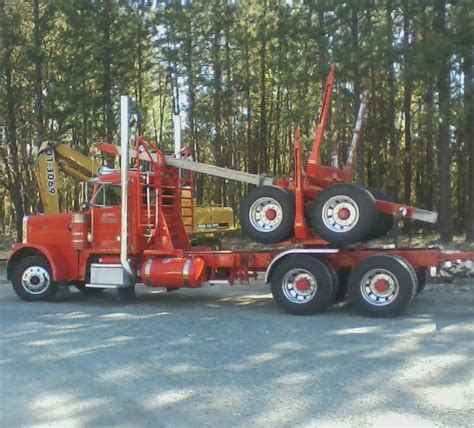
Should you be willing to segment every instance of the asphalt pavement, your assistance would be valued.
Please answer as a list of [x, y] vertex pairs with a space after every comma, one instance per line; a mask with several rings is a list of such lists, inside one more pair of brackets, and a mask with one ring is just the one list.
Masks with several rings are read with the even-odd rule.
[[305, 427], [318, 426], [474, 426], [474, 285], [427, 286], [427, 290], [414, 301], [404, 316], [392, 319], [369, 319], [354, 313], [348, 304], [341, 304], [320, 315], [303, 317], [287, 315], [272, 302], [268, 287], [260, 282], [246, 286], [217, 286], [168, 293], [139, 286], [135, 303], [124, 304], [116, 300], [112, 290], [89, 299], [76, 291], [60, 295], [53, 302], [25, 303], [18, 298], [0, 271], [0, 426], [96, 427], [100, 426], [151, 427]]

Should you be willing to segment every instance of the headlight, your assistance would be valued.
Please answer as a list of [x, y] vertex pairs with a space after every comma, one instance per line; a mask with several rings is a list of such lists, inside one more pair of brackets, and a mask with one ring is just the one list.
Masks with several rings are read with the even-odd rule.
[[24, 216], [23, 218], [22, 233], [22, 243], [25, 244], [27, 243], [27, 236], [28, 226], [27, 228], [28, 222], [28, 216]]

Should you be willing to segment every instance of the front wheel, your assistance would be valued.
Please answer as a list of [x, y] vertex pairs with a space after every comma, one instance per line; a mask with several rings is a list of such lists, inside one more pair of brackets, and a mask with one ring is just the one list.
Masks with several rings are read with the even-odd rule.
[[317, 313], [322, 311], [327, 308], [330, 303], [333, 296], [334, 279], [330, 271], [325, 263], [313, 257], [305, 255], [290, 256], [280, 262], [271, 276], [271, 288], [273, 297], [276, 302], [289, 313], [297, 315], [304, 315]]
[[393, 255], [378, 255], [367, 257], [354, 267], [349, 277], [348, 285], [350, 302], [363, 314], [370, 316], [393, 316], [397, 315], [404, 310], [413, 299], [416, 293], [418, 284], [416, 274], [411, 265], [401, 257]]
[[50, 299], [57, 291], [57, 285], [53, 282], [51, 270], [49, 263], [43, 256], [31, 256], [20, 260], [14, 269], [12, 276], [12, 283], [15, 293], [22, 299], [26, 301], [41, 301]]

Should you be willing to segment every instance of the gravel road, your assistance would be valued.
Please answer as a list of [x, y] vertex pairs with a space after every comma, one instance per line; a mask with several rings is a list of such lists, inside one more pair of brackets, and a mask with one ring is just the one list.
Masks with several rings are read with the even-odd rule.
[[26, 303], [18, 299], [6, 281], [4, 272], [0, 272], [0, 427], [12, 427], [26, 425], [62, 427], [74, 426], [241, 427], [377, 426], [381, 425], [474, 426], [474, 285], [454, 286], [430, 286], [417, 298], [403, 317], [383, 320], [365, 318], [353, 313], [348, 305], [342, 304], [319, 316], [298, 317], [285, 314], [273, 303], [267, 287], [260, 283], [245, 287], [215, 286], [169, 293], [137, 287], [137, 301], [127, 305], [116, 301], [111, 290], [98, 297], [88, 298], [75, 291], [59, 296], [54, 302]]

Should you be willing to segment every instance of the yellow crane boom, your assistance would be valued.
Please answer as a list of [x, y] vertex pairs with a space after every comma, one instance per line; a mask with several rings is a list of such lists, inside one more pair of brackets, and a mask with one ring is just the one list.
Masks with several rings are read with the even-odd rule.
[[79, 181], [83, 182], [87, 181], [96, 176], [101, 165], [95, 160], [84, 155], [65, 144], [60, 142], [46, 141], [41, 146], [37, 157], [36, 170], [40, 197], [44, 208], [44, 212], [48, 214], [55, 214], [60, 213], [58, 172], [61, 171], [67, 175]]

